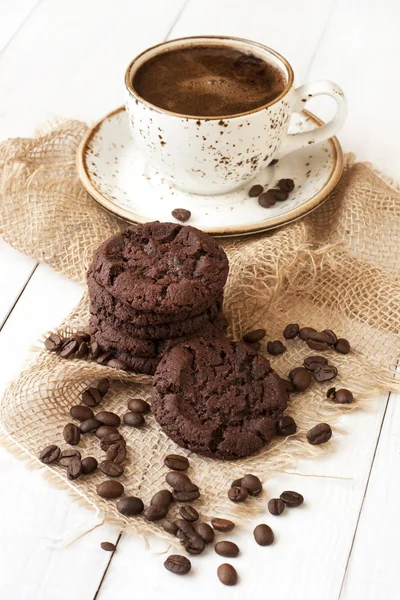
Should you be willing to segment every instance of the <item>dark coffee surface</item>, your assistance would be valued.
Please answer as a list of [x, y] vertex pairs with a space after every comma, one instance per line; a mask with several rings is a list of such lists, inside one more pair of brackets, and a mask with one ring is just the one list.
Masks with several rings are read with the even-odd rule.
[[241, 52], [233, 47], [222, 45], [195, 45], [164, 52], [150, 59], [139, 68], [133, 80], [133, 86], [141, 97], [159, 107], [181, 114], [199, 116], [224, 116], [238, 114], [255, 109], [273, 100], [283, 91], [286, 82], [284, 75], [279, 69], [252, 54]]

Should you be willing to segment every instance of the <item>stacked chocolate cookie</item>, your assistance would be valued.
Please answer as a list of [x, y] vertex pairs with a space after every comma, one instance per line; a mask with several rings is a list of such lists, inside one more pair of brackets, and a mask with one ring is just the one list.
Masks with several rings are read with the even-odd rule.
[[168, 223], [154, 222], [130, 227], [106, 240], [97, 250], [88, 273], [88, 286], [90, 301], [90, 323], [92, 338], [106, 352], [124, 362], [127, 369], [152, 375], [163, 353], [178, 342], [199, 336], [212, 337], [223, 335], [226, 324], [222, 313], [223, 291], [229, 268], [226, 254], [213, 238], [190, 226]]

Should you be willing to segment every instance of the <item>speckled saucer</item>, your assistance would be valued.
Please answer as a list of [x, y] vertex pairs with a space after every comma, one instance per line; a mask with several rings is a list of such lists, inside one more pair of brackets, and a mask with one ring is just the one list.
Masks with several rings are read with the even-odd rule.
[[[172, 221], [171, 211], [176, 208], [185, 208], [191, 211], [191, 218], [187, 223], [215, 236], [234, 236], [260, 232], [275, 228], [304, 216], [313, 210], [327, 198], [339, 181], [343, 168], [343, 157], [340, 145], [336, 138], [294, 152], [280, 159], [277, 164], [266, 168], [264, 172], [249, 184], [231, 193], [213, 196], [201, 196], [183, 192], [174, 187], [149, 165], [145, 161], [136, 147], [130, 132], [125, 108], [121, 107], [106, 116], [87, 132], [79, 147], [77, 155], [77, 169], [82, 183], [91, 196], [107, 210], [132, 223], [142, 223], [155, 220]], [[293, 178], [296, 188], [285, 202], [277, 202], [272, 208], [261, 208], [256, 199], [248, 197], [248, 189], [255, 183], [261, 183], [265, 188], [274, 187], [280, 178]], [[320, 119], [305, 111], [301, 114], [295, 113], [292, 117], [290, 133], [305, 131], [322, 123]]]

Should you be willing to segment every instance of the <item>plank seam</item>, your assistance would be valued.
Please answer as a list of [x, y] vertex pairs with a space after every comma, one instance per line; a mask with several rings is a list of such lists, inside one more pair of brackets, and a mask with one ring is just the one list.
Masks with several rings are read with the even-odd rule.
[[41, 4], [42, 0], [38, 0], [25, 17], [20, 23], [6, 43], [3, 48], [0, 49], [0, 58], [3, 53], [8, 47], [24, 26], [38, 7]]

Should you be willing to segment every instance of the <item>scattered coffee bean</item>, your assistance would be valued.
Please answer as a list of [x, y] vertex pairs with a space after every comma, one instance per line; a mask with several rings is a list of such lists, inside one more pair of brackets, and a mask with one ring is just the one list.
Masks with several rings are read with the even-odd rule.
[[197, 534], [203, 539], [206, 544], [213, 542], [215, 536], [213, 528], [208, 524], [206, 523], [195, 523], [194, 528]]
[[115, 463], [120, 464], [125, 460], [126, 456], [126, 446], [124, 442], [117, 442], [108, 447], [106, 454], [106, 459]]
[[88, 355], [89, 351], [89, 347], [87, 343], [87, 342], [82, 341], [84, 342], [81, 342], [75, 354], [75, 358], [82, 359], [86, 357]]
[[285, 178], [287, 179], [280, 179], [278, 183], [278, 187], [282, 190], [286, 192], [292, 192], [295, 186], [293, 179], [289, 178]]
[[230, 586], [236, 585], [238, 578], [237, 573], [234, 567], [228, 563], [224, 563], [218, 567], [217, 571], [217, 575], [221, 583], [225, 585]]
[[333, 389], [333, 394], [331, 391], [331, 396], [327, 394], [329, 398], [330, 398], [335, 402], [341, 404], [349, 404], [353, 402], [354, 398], [354, 397], [351, 391], [343, 388], [336, 391], [335, 389], [336, 388], [331, 388], [328, 392], [332, 390]]
[[97, 385], [97, 389], [103, 398], [106, 395], [110, 387], [110, 381], [106, 378], [104, 378], [100, 380]]
[[338, 374], [338, 371], [336, 367], [332, 365], [327, 364], [325, 365], [320, 365], [316, 367], [312, 373], [313, 378], [318, 382], [324, 382], [333, 380]]
[[249, 346], [250, 347], [257, 352], [259, 351], [261, 347], [261, 343], [259, 342], [254, 342], [256, 343], [248, 344]]
[[281, 498], [272, 498], [268, 503], [268, 509], [271, 514], [275, 516], [279, 516], [284, 511], [285, 505], [285, 504]]
[[169, 490], [163, 489], [165, 490], [161, 490], [155, 494], [153, 496], [150, 502], [151, 505], [157, 505], [169, 507], [173, 501], [172, 494]]
[[292, 435], [296, 433], [297, 427], [295, 422], [293, 418], [289, 416], [284, 416], [279, 419], [277, 426], [277, 434], [281, 436], [287, 436]]
[[119, 443], [126, 444], [125, 440], [121, 436], [118, 432], [116, 433], [107, 434], [100, 439], [100, 446], [103, 451], [107, 452], [109, 448], [109, 447], [118, 442]]
[[78, 345], [77, 341], [71, 338], [71, 339], [64, 341], [61, 347], [59, 354], [62, 358], [72, 358], [77, 350], [79, 345]]
[[191, 212], [188, 210], [181, 208], [175, 208], [171, 213], [174, 218], [181, 222], [185, 222], [189, 220], [191, 216]]
[[253, 532], [254, 538], [257, 544], [261, 546], [268, 546], [272, 544], [274, 540], [274, 534], [272, 530], [268, 525], [264, 524], [260, 524], [255, 527]]
[[93, 387], [88, 387], [82, 394], [82, 402], [86, 405], [92, 407], [98, 406], [101, 402], [102, 398], [102, 396], [98, 389]]
[[46, 464], [50, 464], [55, 462], [59, 459], [60, 455], [61, 452], [59, 447], [55, 445], [50, 445], [46, 447], [40, 452], [39, 457], [42, 463]]
[[115, 480], [107, 480], [100, 483], [96, 488], [97, 494], [101, 497], [105, 499], [114, 499], [119, 497], [123, 494], [124, 490], [124, 486], [119, 482]]
[[286, 348], [283, 343], [279, 340], [274, 340], [276, 341], [269, 341], [267, 344], [267, 351], [272, 355], [277, 356], [285, 352]]
[[199, 490], [194, 491], [190, 492], [181, 492], [174, 490], [173, 490], [172, 494], [174, 502], [191, 502], [198, 499], [200, 497], [200, 493]]
[[119, 435], [119, 439], [118, 437], [117, 440], [122, 438], [117, 429], [113, 427], [107, 426], [101, 426], [96, 430], [95, 434], [98, 439], [101, 439], [108, 435], [113, 434]]
[[246, 500], [248, 496], [248, 492], [246, 488], [239, 486], [232, 486], [228, 491], [228, 498], [233, 502], [238, 503], [242, 502]]
[[71, 423], [69, 423], [64, 427], [63, 432], [63, 436], [66, 442], [71, 445], [75, 445], [79, 444], [80, 438], [80, 432], [79, 428], [75, 425]]
[[178, 527], [172, 522], [168, 520], [164, 520], [162, 525], [165, 531], [170, 534], [175, 536], [178, 531]]
[[272, 166], [276, 164], [279, 162], [278, 159], [273, 159], [268, 165], [269, 166], [267, 167]]
[[133, 427], [138, 428], [144, 425], [145, 421], [144, 417], [141, 413], [133, 412], [129, 412], [125, 414], [123, 418], [123, 422], [127, 425]]
[[168, 512], [168, 506], [162, 505], [151, 505], [144, 510], [143, 514], [146, 520], [152, 522], [160, 520], [165, 518]]
[[277, 201], [281, 202], [287, 200], [287, 199], [289, 196], [288, 192], [278, 189], [274, 189], [270, 191], [273, 191], [275, 196], [275, 197]]
[[235, 487], [237, 486], [241, 487], [242, 478], [242, 477], [235, 480], [231, 483], [231, 487]]
[[121, 421], [120, 417], [116, 414], [112, 412], [106, 411], [101, 411], [96, 414], [96, 419], [101, 422], [101, 424], [108, 426], [117, 427], [119, 427]]
[[307, 433], [307, 439], [310, 444], [315, 445], [319, 445], [327, 442], [331, 439], [332, 435], [332, 430], [329, 424], [324, 423], [320, 423], [312, 428]]
[[303, 367], [298, 367], [289, 372], [289, 377], [296, 391], [304, 392], [310, 386], [311, 382], [311, 376], [308, 370]]
[[205, 548], [205, 543], [202, 537], [197, 534], [192, 524], [187, 521], [183, 519], [178, 519], [174, 522], [178, 529], [177, 536], [181, 541], [188, 553], [197, 555], [202, 553]]
[[331, 339], [331, 336], [323, 332], [314, 331], [316, 332], [310, 332], [307, 342], [313, 341], [325, 344], [327, 346], [329, 346], [329, 343]]
[[241, 481], [241, 486], [247, 489], [248, 493], [252, 496], [258, 496], [262, 490], [262, 484], [260, 480], [257, 476], [250, 474], [246, 474]]
[[243, 341], [246, 343], [252, 344], [260, 341], [264, 338], [266, 334], [266, 330], [264, 329], [258, 329], [253, 331], [249, 332], [243, 336]]
[[80, 331], [75, 334], [75, 338], [80, 340], [81, 341], [90, 342], [91, 337], [90, 333], [82, 331]]
[[143, 413], [141, 414], [146, 414], [151, 411], [150, 410], [150, 405], [145, 401], [139, 398], [132, 398], [128, 403], [128, 405], [129, 411], [134, 412]]
[[336, 389], [335, 387], [332, 387], [328, 389], [326, 395], [327, 398], [333, 400], [335, 399]]
[[331, 330], [323, 330], [321, 333], [325, 335], [326, 340], [329, 345], [334, 345], [337, 341], [337, 337], [335, 333]]
[[192, 483], [188, 476], [181, 472], [175, 471], [171, 471], [167, 473], [165, 478], [166, 482], [176, 491], [181, 492], [192, 492], [198, 490], [197, 486]]
[[313, 328], [308, 327], [304, 327], [299, 330], [299, 336], [302, 340], [307, 341], [309, 338], [311, 334], [316, 333], [316, 330]]
[[307, 346], [311, 349], [317, 351], [324, 351], [328, 349], [329, 345], [324, 341], [319, 341], [308, 338], [306, 342]]
[[81, 453], [76, 449], [66, 449], [68, 450], [63, 450], [60, 455], [60, 464], [65, 467], [68, 467], [70, 460], [73, 458], [81, 459]]
[[90, 456], [85, 458], [81, 461], [82, 463], [82, 474], [87, 475], [85, 474], [90, 474], [96, 471], [98, 466], [98, 461], [93, 457]]
[[123, 467], [119, 464], [111, 461], [105, 460], [99, 464], [99, 468], [103, 473], [109, 477], [117, 478], [123, 475], [124, 471]]
[[113, 552], [116, 550], [116, 546], [113, 543], [109, 542], [102, 542], [101, 545], [101, 547], [104, 551]]
[[81, 423], [79, 427], [80, 430], [83, 434], [94, 431], [100, 427], [101, 426], [101, 422], [96, 418], [92, 418], [81, 422]]
[[306, 358], [305, 359], [303, 363], [306, 369], [310, 371], [314, 371], [316, 369], [321, 365], [327, 364], [328, 360], [323, 356], [313, 355], [315, 356], [310, 356]]
[[263, 189], [264, 189], [262, 185], [256, 184], [251, 187], [248, 193], [249, 196], [252, 197], [256, 197], [263, 193]]
[[227, 519], [219, 518], [214, 518], [211, 520], [211, 524], [214, 529], [215, 530], [223, 532], [228, 532], [232, 531], [235, 527], [235, 524], [231, 521]]
[[69, 480], [74, 480], [78, 478], [82, 473], [82, 464], [80, 459], [76, 457], [72, 457], [69, 461], [67, 468], [67, 476]]
[[346, 339], [342, 338], [339, 338], [334, 345], [335, 350], [340, 353], [345, 355], [349, 353], [351, 349], [350, 343]]
[[296, 392], [296, 390], [291, 381], [283, 378], [280, 378], [280, 380], [284, 386], [286, 390], [289, 394]]
[[264, 208], [269, 208], [275, 205], [276, 203], [276, 199], [275, 195], [274, 190], [267, 190], [269, 191], [262, 193], [258, 198], [258, 204]]
[[92, 342], [89, 347], [89, 359], [94, 360], [96, 360], [103, 352], [102, 348], [100, 346], [97, 342]]
[[171, 454], [166, 456], [164, 460], [164, 464], [166, 467], [175, 471], [186, 471], [189, 467], [189, 462], [186, 457], [179, 455]]
[[96, 360], [96, 362], [100, 365], [105, 365], [109, 362], [108, 361], [112, 359], [112, 353], [110, 352], [103, 352]]
[[193, 522], [197, 521], [199, 517], [199, 513], [198, 512], [194, 507], [190, 506], [184, 506], [179, 508], [179, 513], [182, 517], [184, 519], [189, 522]]
[[191, 564], [190, 560], [186, 557], [181, 555], [171, 555], [164, 561], [164, 567], [171, 572], [178, 575], [185, 575], [189, 573], [191, 569]]
[[294, 491], [284, 491], [280, 496], [280, 498], [288, 508], [292, 508], [297, 507], [303, 504], [304, 500], [303, 496], [300, 494]]
[[239, 547], [234, 543], [230, 541], [220, 541], [215, 544], [214, 549], [216, 553], [220, 555], [225, 557], [234, 558], [238, 556], [239, 552]]
[[51, 333], [45, 342], [45, 348], [49, 351], [54, 352], [59, 350], [63, 342], [62, 338], [59, 335], [55, 333]]
[[121, 499], [117, 504], [117, 509], [121, 515], [128, 516], [128, 517], [137, 515], [143, 512], [144, 508], [143, 501], [139, 498], [132, 496]]
[[83, 405], [77, 405], [71, 407], [70, 412], [71, 416], [77, 420], [81, 421], [81, 422], [94, 418], [94, 414], [90, 407]]
[[293, 339], [297, 337], [300, 329], [298, 324], [288, 324], [285, 328], [283, 332], [283, 337], [286, 339]]
[[127, 364], [123, 361], [119, 359], [115, 358], [111, 358], [111, 359], [107, 361], [107, 366], [109, 367], [118, 369], [126, 371], [128, 369]]

